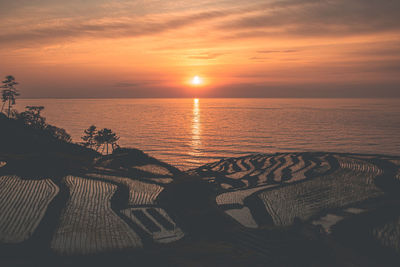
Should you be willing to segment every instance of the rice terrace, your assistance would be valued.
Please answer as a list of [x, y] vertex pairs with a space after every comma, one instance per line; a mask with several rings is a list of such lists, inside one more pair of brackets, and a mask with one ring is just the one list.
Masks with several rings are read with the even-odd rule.
[[[296, 261], [309, 262], [302, 253], [309, 254], [308, 250], [317, 248], [322, 255], [331, 257], [339, 262], [360, 264], [366, 262], [363, 253], [374, 250], [377, 263], [384, 258], [396, 259], [399, 252], [400, 228], [399, 196], [397, 192], [400, 180], [400, 159], [396, 157], [369, 155], [326, 153], [294, 153], [258, 154], [235, 158], [229, 158], [184, 172], [148, 156], [137, 150], [122, 149], [108, 156], [96, 157], [89, 168], [74, 173], [38, 175], [13, 172], [16, 165], [24, 162], [11, 157], [3, 156], [0, 172], [0, 239], [3, 255], [12, 262], [13, 255], [25, 255], [41, 262], [35, 257], [48, 253], [52, 256], [50, 262], [60, 260], [66, 265], [80, 262], [82, 257], [103, 263], [100, 259], [119, 258], [119, 262], [141, 262], [149, 256], [148, 263], [156, 265], [164, 261], [172, 265], [193, 264], [202, 253], [213, 251], [218, 254], [211, 257], [229, 260], [233, 266], [240, 266], [247, 261], [261, 266], [268, 264], [287, 266]], [[170, 255], [179, 255], [187, 249], [194, 255], [176, 259]], [[341, 245], [354, 252], [350, 255], [340, 250]], [[292, 259], [285, 258], [282, 250], [294, 254]], [[318, 256], [310, 262], [319, 265], [321, 260]], [[361, 227], [357, 224], [367, 218], [369, 222]], [[300, 248], [295, 246], [300, 243], [305, 244]]]

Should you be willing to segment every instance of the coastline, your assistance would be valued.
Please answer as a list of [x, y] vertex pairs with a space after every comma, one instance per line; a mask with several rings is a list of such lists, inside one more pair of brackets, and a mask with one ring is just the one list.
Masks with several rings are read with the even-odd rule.
[[0, 263], [5, 266], [85, 266], [89, 265], [104, 266], [112, 264], [125, 265], [134, 263], [149, 266], [191, 266], [199, 263], [205, 266], [263, 266], [267, 265], [278, 266], [336, 266], [350, 264], [358, 266], [391, 266], [400, 263], [400, 249], [396, 240], [400, 240], [400, 197], [400, 156], [318, 152], [298, 152], [259, 154], [224, 159], [189, 170], [182, 171], [137, 149], [119, 148], [109, 155], [102, 155], [93, 150], [50, 137], [3, 119], [7, 130], [1, 132], [0, 169]]

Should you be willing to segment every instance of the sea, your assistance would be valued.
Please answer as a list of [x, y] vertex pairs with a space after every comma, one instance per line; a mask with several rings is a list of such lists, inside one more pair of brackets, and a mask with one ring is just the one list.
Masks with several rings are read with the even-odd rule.
[[27, 104], [45, 106], [43, 113], [48, 123], [65, 129], [72, 137], [74, 142], [80, 142], [84, 130], [92, 125], [102, 128], [110, 128], [120, 137], [119, 146], [137, 148], [156, 158], [171, 164], [183, 170], [194, 168], [227, 157], [236, 157], [256, 153], [294, 152], [315, 151], [400, 155], [400, 99], [296, 99], [252, 98], [240, 99], [236, 98], [178, 99], [146, 99], [18, 99], [16, 107], [21, 112]]

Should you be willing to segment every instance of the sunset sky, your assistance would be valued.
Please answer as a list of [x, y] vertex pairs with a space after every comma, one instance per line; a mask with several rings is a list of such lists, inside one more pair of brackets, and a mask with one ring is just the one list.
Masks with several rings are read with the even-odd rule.
[[[328, 0], [324, 1], [308, 0], [249, 0], [245, 1], [229, 0], [220, 1], [210, 0], [113, 0], [0, 0], [0, 76], [14, 75], [19, 83], [19, 89], [24, 97], [242, 97], [400, 97], [400, 0]], [[201, 84], [191, 84], [195, 75], [201, 79]]]

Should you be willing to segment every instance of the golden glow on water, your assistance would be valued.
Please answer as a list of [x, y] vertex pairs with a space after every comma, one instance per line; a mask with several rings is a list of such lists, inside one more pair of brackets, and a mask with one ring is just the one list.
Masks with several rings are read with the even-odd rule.
[[192, 126], [191, 146], [192, 150], [189, 154], [192, 156], [201, 156], [201, 130], [200, 109], [200, 103], [199, 99], [195, 98], [193, 101], [193, 109], [192, 113], [193, 113], [191, 126]]
[[235, 157], [252, 153], [269, 153], [295, 151], [325, 151], [400, 155], [400, 107], [398, 99], [215, 99], [199, 98], [183, 99], [18, 99], [16, 106], [16, 110], [23, 111], [27, 105], [45, 106], [43, 113], [49, 123], [65, 129], [71, 134], [74, 142], [80, 142], [83, 131], [93, 124], [100, 128], [110, 128], [120, 136], [119, 144], [123, 147], [137, 148], [159, 159], [182, 169], [188, 169], [226, 157]]

